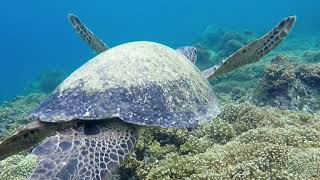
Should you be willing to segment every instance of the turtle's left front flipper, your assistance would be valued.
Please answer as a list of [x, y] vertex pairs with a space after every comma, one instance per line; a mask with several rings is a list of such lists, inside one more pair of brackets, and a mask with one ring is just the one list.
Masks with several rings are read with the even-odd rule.
[[74, 127], [58, 133], [57, 135], [46, 139], [44, 143], [35, 148], [32, 153], [38, 156], [39, 162], [29, 180], [50, 179], [73, 179], [108, 180], [112, 176], [112, 172], [116, 170], [123, 162], [127, 158], [128, 154], [132, 151], [137, 140], [137, 135], [135, 129], [129, 125], [122, 122], [103, 122], [84, 122]]
[[282, 21], [282, 22], [269, 32], [262, 37], [256, 40], [245, 46], [226, 59], [220, 63], [208, 69], [203, 71], [203, 74], [208, 80], [221, 74], [229, 72], [239, 67], [258, 61], [265, 55], [275, 48], [286, 38], [288, 34], [292, 29], [296, 21], [296, 16], [290, 16]]

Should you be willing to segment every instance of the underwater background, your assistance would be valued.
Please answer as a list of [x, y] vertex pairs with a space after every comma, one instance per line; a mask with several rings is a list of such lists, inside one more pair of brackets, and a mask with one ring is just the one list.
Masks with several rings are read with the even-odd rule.
[[75, 34], [67, 19], [67, 13], [75, 13], [100, 37], [112, 47], [129, 41], [142, 40], [156, 41], [172, 47], [177, 47], [192, 44], [208, 26], [247, 29], [260, 35], [275, 25], [283, 18], [290, 15], [298, 15], [298, 23], [293, 33], [303, 33], [307, 34], [319, 32], [320, 24], [319, 1], [315, 0], [301, 1], [296, 0], [264, 1], [247, 0], [239, 1], [234, 0], [226, 1], [192, 0], [176, 1], [164, 0], [160, 1], [150, 0], [132, 1], [128, 0], [118, 1], [94, 1], [90, 2], [80, 1], [45, 1], [37, 0], [29, 1], [21, 0], [3, 1], [0, 7], [0, 20], [1, 24], [0, 33], [1, 40], [0, 49], [0, 77], [1, 87], [0, 102], [18, 94], [22, 94], [29, 83], [46, 70], [59, 70], [69, 74], [93, 56], [93, 53]]
[[[270, 0], [266, 1], [246, 0], [236, 1], [184, 0], [96, 1], [39, 1], [13, 0], [0, 3], [1, 40], [0, 47], [0, 141], [11, 135], [23, 125], [27, 123], [27, 115], [67, 76], [95, 55], [92, 51], [75, 33], [67, 18], [68, 13], [76, 14], [87, 26], [111, 47], [130, 41], [143, 40], [159, 42], [174, 48], [190, 45], [198, 48], [198, 59], [196, 64], [201, 70], [212, 66], [253, 40], [275, 27], [282, 19], [292, 15], [297, 15], [297, 23], [285, 41], [259, 62], [245, 66], [211, 80], [210, 82], [221, 104], [222, 113], [211, 122], [192, 130], [180, 130], [153, 128], [139, 129], [140, 138], [133, 153], [115, 176], [118, 179], [320, 179], [320, 7], [320, 0]], [[30, 154], [30, 149], [0, 161], [0, 180], [26, 179], [36, 165], [37, 159]]]

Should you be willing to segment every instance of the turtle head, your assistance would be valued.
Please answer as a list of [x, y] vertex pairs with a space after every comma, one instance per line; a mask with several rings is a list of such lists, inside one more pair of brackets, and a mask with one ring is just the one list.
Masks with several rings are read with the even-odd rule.
[[181, 47], [177, 49], [178, 52], [182, 54], [188, 59], [195, 64], [197, 59], [197, 48], [196, 48], [192, 46], [183, 46], [185, 47]]

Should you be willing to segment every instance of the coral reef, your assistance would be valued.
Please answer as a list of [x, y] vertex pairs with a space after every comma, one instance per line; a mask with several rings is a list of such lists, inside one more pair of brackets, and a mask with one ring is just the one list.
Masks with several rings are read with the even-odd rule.
[[239, 31], [230, 30], [222, 28], [214, 28], [209, 26], [203, 33], [197, 41], [192, 44], [199, 49], [198, 65], [202, 70], [220, 62], [224, 58], [230, 55], [236, 51], [255, 38], [255, 35], [247, 30]]
[[47, 94], [51, 92], [66, 78], [66, 74], [64, 71], [60, 70], [52, 69], [54, 70], [47, 70], [42, 72], [35, 81], [36, 82], [31, 83], [27, 89], [26, 88], [27, 93], [32, 92], [40, 92], [45, 93]]
[[7, 159], [0, 161], [0, 174], [1, 180], [23, 180], [27, 178], [31, 173], [35, 167], [37, 162], [37, 158], [35, 156], [31, 155], [14, 155], [12, 156], [7, 158]]
[[262, 92], [258, 93], [256, 96], [257, 101], [262, 105], [270, 105], [276, 107], [287, 109], [300, 110], [304, 110], [314, 112], [320, 110], [318, 103], [320, 99], [320, 64], [292, 64], [289, 60], [282, 56], [277, 56], [272, 60], [272, 64], [265, 69], [264, 75], [260, 82], [261, 84]]
[[302, 64], [304, 65], [299, 65], [297, 68], [296, 73], [298, 77], [302, 81], [309, 86], [314, 88], [319, 89], [320, 87], [320, 64], [307, 64], [309, 65]]
[[198, 50], [197, 53], [198, 58], [197, 63], [196, 63], [199, 68], [199, 69], [203, 70], [208, 68], [215, 64], [217, 64], [222, 60], [219, 56], [217, 52], [205, 47], [198, 43], [199, 44], [194, 45], [197, 49]]
[[38, 86], [41, 91], [41, 92], [48, 93], [49, 93], [55, 89], [58, 85], [59, 84], [65, 79], [66, 75], [63, 71], [57, 70], [49, 70], [44, 72], [40, 75], [40, 76], [38, 80], [39, 82]]
[[[239, 103], [228, 100], [222, 102], [223, 112], [211, 122], [194, 129], [181, 129], [177, 130], [148, 127], [138, 129], [140, 138], [133, 153], [119, 171], [115, 178], [120, 179], [255, 179], [259, 178], [266, 179], [295, 179], [320, 178], [320, 115], [278, 109], [267, 107], [259, 107], [247, 102]], [[25, 179], [32, 171], [37, 160], [31, 155], [15, 155], [0, 162], [0, 176], [6, 179]], [[29, 105], [30, 101], [21, 99], [35, 98], [35, 105], [41, 96], [32, 95], [7, 104], [12, 107], [12, 103]], [[3, 105], [1, 109], [7, 108]], [[26, 113], [29, 108], [25, 108]]]
[[303, 57], [306, 62], [312, 62], [310, 63], [320, 62], [320, 51], [318, 50], [308, 50], [307, 52], [306, 50], [303, 54]]
[[294, 65], [289, 63], [286, 62], [288, 62], [285, 57], [280, 56], [276, 56], [272, 61], [272, 64], [266, 68], [264, 75], [261, 81], [262, 86], [269, 94], [274, 93], [278, 93], [283, 94], [283, 91], [288, 91], [288, 89], [292, 87], [294, 82], [296, 78]]
[[242, 67], [236, 70], [218, 77], [210, 81], [216, 94], [219, 98], [220, 99], [226, 97], [228, 97], [234, 100], [240, 100], [242, 99], [249, 100], [254, 92], [256, 88], [259, 88], [259, 81], [263, 76], [264, 69], [266, 65], [258, 63], [257, 63], [255, 64], [254, 64]]
[[[133, 176], [138, 179], [255, 179], [259, 178], [264, 179], [297, 179], [320, 178], [320, 160], [319, 156], [320, 152], [319, 140], [320, 136], [320, 116], [306, 113], [300, 113], [270, 108], [262, 108], [246, 103], [225, 102], [222, 114], [210, 123], [200, 127], [191, 131], [181, 130], [162, 130], [162, 133], [168, 134], [167, 140], [165, 144], [161, 143], [161, 138], [157, 139], [159, 130], [151, 128], [140, 130], [143, 145], [138, 145], [136, 150], [127, 163], [120, 172], [120, 177], [125, 179]], [[298, 157], [307, 157], [307, 160], [303, 158]], [[179, 139], [179, 144], [175, 139]]]
[[224, 45], [222, 49], [222, 50], [219, 51], [219, 56], [222, 57], [226, 57], [230, 55], [238, 50], [244, 46], [244, 44], [239, 41], [235, 39], [231, 39], [227, 41]]
[[45, 96], [43, 94], [39, 93], [34, 93], [27, 96], [23, 96], [17, 97], [11, 101], [7, 102], [6, 102], [0, 106], [0, 140], [7, 136], [8, 136], [13, 133], [17, 130], [21, 124], [27, 123], [27, 115], [42, 101]]
[[[213, 50], [217, 52], [222, 51], [226, 52], [224, 53], [219, 53], [225, 56], [229, 55], [231, 55], [227, 53], [232, 53], [236, 50], [239, 50], [233, 48], [238, 48], [244, 46], [242, 45], [246, 44], [255, 37], [253, 33], [249, 33], [247, 30], [243, 32], [239, 31], [230, 30], [222, 28], [214, 28], [209, 26], [203, 33], [197, 42], [198, 43], [205, 47]], [[225, 47], [230, 47], [230, 49], [229, 49]]]

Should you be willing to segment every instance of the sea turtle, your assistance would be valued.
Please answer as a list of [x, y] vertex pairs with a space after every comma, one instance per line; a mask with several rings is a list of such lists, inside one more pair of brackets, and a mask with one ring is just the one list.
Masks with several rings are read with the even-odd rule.
[[192, 47], [185, 47], [175, 50], [159, 43], [143, 41], [126, 43], [109, 49], [106, 44], [95, 35], [74, 15], [70, 15], [69, 19], [78, 33], [98, 54], [74, 72], [59, 85], [29, 116], [30, 122], [22, 130], [0, 143], [0, 160], [23, 150], [36, 146], [31, 152], [39, 158], [39, 163], [29, 179], [97, 179], [108, 179], [112, 176], [112, 172], [120, 166], [134, 147], [138, 139], [136, 128], [146, 126], [154, 126], [166, 128], [192, 128], [209, 121], [216, 117], [220, 112], [216, 98], [207, 79], [232, 70], [243, 65], [257, 61], [273, 49], [286, 37], [296, 21], [296, 16], [291, 16], [285, 19], [269, 33], [242, 48], [225, 60], [209, 69], [202, 72], [194, 65], [196, 58], [196, 49]]

